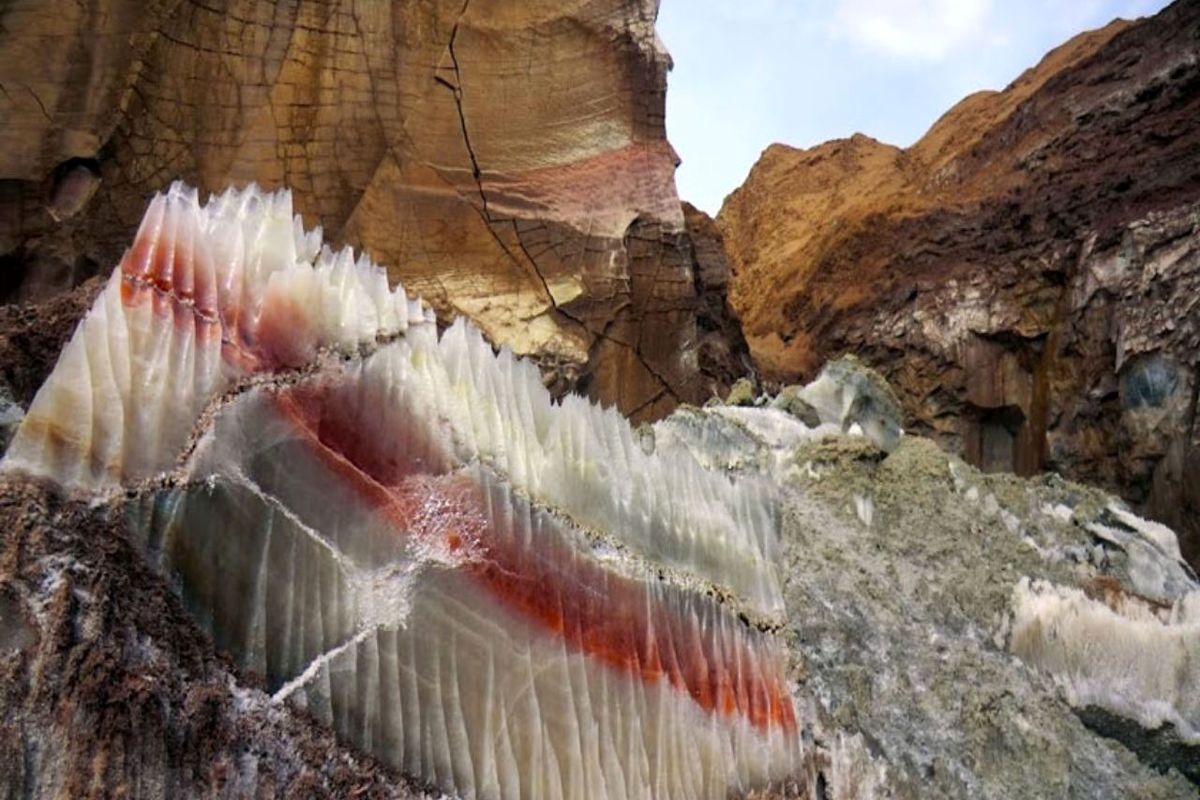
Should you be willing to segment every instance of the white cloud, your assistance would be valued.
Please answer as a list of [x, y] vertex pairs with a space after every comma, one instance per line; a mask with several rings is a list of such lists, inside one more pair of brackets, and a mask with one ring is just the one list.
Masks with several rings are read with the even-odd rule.
[[834, 13], [834, 32], [867, 48], [900, 58], [928, 61], [940, 61], [953, 51], [961, 49], [985, 34], [992, 0], [839, 0]]
[[[710, 19], [714, 17], [740, 21], [767, 22], [777, 24], [781, 21], [796, 19], [799, 13], [794, 0], [739, 0], [735, 2], [723, 2], [713, 3], [702, 12]], [[696, 10], [689, 7], [689, 11]]]

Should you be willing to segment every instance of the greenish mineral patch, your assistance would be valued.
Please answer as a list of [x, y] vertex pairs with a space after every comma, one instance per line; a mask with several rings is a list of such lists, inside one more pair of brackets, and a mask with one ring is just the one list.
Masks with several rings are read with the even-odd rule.
[[725, 400], [725, 405], [740, 406], [748, 406], [753, 405], [756, 395], [755, 387], [751, 380], [743, 377], [738, 379], [732, 386]]
[[[1072, 708], [1057, 679], [1020, 661], [1009, 649], [1015, 587], [1025, 578], [1081, 588], [1100, 579], [1124, 588], [1134, 586], [1135, 560], [1120, 547], [1121, 536], [1136, 539], [1140, 534], [1122, 522], [1111, 495], [1049, 475], [1026, 479], [1004, 474], [983, 474], [924, 437], [900, 436], [889, 453], [869, 436], [813, 430], [791, 404], [800, 392], [792, 388], [760, 408], [687, 410], [685, 419], [666, 419], [658, 429], [703, 456], [718, 453], [731, 472], [756, 472], [778, 485], [781, 532], [779, 562], [783, 575], [789, 661], [797, 701], [813, 731], [814, 747], [855, 777], [859, 797], [936, 798], [1195, 798], [1187, 764], [1196, 751], [1176, 745], [1148, 747], [1135, 721], [1100, 726], [1082, 710]], [[798, 436], [778, 420], [782, 410], [793, 427], [808, 433]], [[1097, 524], [1116, 530], [1107, 540], [1096, 533]]]

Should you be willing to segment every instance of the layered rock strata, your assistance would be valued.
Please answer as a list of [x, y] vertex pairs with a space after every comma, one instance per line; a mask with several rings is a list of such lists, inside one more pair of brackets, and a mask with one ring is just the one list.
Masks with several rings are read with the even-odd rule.
[[1200, 6], [1179, 1], [1152, 18], [1085, 33], [1052, 52], [1002, 92], [977, 92], [952, 109], [918, 142], [904, 151], [860, 135], [801, 151], [775, 144], [767, 149], [743, 186], [729, 197], [717, 220], [734, 266], [732, 296], [756, 361], [770, 379], [811, 377], [827, 358], [850, 350], [880, 369], [896, 389], [913, 429], [931, 435], [985, 469], [1031, 474], [1046, 469], [1107, 487], [1181, 532], [1184, 555], [1200, 564], [1197, 398], [1200, 327], [1200, 141], [1194, 121], [1200, 114]]
[[1192, 797], [1200, 774], [1197, 582], [1169, 528], [1142, 520], [1105, 494], [1075, 484], [986, 476], [896, 426], [896, 403], [883, 379], [853, 358], [831, 364], [813, 384], [739, 406], [688, 407], [640, 429], [576, 396], [552, 402], [535, 367], [491, 346], [461, 321], [440, 334], [427, 307], [392, 288], [369, 259], [327, 249], [293, 217], [288, 195], [232, 191], [206, 202], [178, 186], [153, 201], [138, 234], [30, 406], [0, 469], [0, 506], [12, 520], [0, 566], [0, 637], [5, 785], [39, 798], [84, 791], [138, 797], [287, 792], [410, 796], [426, 790], [466, 797]]
[[676, 157], [665, 138], [663, 118], [667, 56], [654, 34], [654, 0], [574, 0], [568, 3], [474, 2], [401, 3], [232, 0], [149, 4], [119, 0], [60, 8], [33, 1], [6, 4], [0, 53], [0, 294], [4, 299], [41, 300], [116, 262], [136, 227], [146, 198], [180, 177], [208, 192], [248, 183], [291, 187], [298, 211], [323, 226], [331, 241], [368, 249], [390, 268], [389, 278], [426, 297], [445, 324], [458, 315], [472, 318], [491, 340], [538, 359], [550, 384], [560, 392], [573, 387], [640, 417], [660, 416], [680, 400], [701, 401], [722, 391], [739, 361], [701, 345], [702, 293], [673, 179]]

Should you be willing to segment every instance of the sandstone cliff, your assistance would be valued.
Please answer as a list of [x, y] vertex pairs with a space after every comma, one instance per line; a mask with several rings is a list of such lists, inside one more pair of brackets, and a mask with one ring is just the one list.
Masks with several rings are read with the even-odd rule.
[[214, 3], [111, 0], [81, 5], [19, 0], [0, 12], [0, 300], [40, 300], [116, 264], [151, 193], [180, 178], [211, 192], [256, 180], [267, 188], [289, 185], [308, 224], [322, 224], [329, 239], [365, 249], [447, 320], [456, 313], [474, 318], [493, 341], [538, 359], [558, 389], [578, 388], [640, 417], [659, 416], [680, 400], [700, 401], [725, 387], [707, 375], [729, 373], [729, 364], [708, 364], [699, 352], [697, 272], [673, 178], [676, 157], [664, 136], [664, 92], [669, 58], [654, 34], [654, 0], [573, 0], [567, 3], [489, 0], [404, 3], [230, 0]]
[[1152, 19], [1111, 24], [1067, 42], [1001, 92], [979, 92], [954, 107], [915, 145], [903, 150], [860, 135], [801, 151], [776, 144], [767, 149], [743, 186], [728, 198], [717, 220], [733, 262], [732, 303], [741, 315], [754, 358], [770, 378], [808, 377], [828, 356], [853, 350], [886, 373], [902, 398], [911, 424], [988, 469], [1013, 469], [1025, 475], [1046, 468], [1117, 490], [1155, 516], [1181, 528], [1188, 557], [1200, 560], [1200, 454], [1197, 401], [1200, 330], [1200, 68], [1200, 4], [1179, 1]]

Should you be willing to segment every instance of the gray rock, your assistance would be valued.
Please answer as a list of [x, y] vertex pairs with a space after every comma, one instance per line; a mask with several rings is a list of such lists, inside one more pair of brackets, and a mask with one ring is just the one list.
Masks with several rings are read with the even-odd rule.
[[839, 425], [845, 431], [849, 431], [855, 424], [869, 438], [885, 451], [890, 452], [895, 449], [903, 433], [902, 425], [903, 413], [895, 394], [884, 378], [853, 355], [846, 355], [825, 365], [817, 379], [796, 392], [795, 396], [814, 408], [821, 422]]
[[[797, 704], [824, 765], [814, 780], [831, 797], [956, 798], [1193, 798], [1200, 747], [1173, 731], [1152, 731], [1127, 715], [1089, 705], [1072, 706], [1068, 676], [1013, 653], [1014, 590], [1026, 578], [1092, 592], [1096, 586], [1116, 587], [1117, 603], [1139, 603], [1132, 589], [1146, 568], [1117, 545], [1096, 536], [1088, 527], [1111, 524], [1118, 501], [1105, 493], [1051, 476], [1029, 481], [1009, 475], [984, 475], [922, 437], [906, 436], [887, 455], [862, 438], [814, 430], [781, 459], [771, 435], [781, 402], [769, 408], [687, 410], [688, 435], [659, 446], [684, 446], [736, 472], [773, 464], [782, 510], [782, 559], [791, 673], [796, 682]], [[863, 414], [851, 415], [857, 397], [881, 395], [852, 362], [825, 374], [818, 400], [862, 425]], [[1176, 578], [1164, 585], [1174, 601], [1200, 591], [1199, 583], [1178, 573], [1177, 551], [1155, 540], [1163, 533], [1127, 524], [1122, 534], [1146, 539], [1142, 557]], [[731, 435], [731, 420], [755, 435]], [[679, 430], [670, 417], [660, 427]]]

